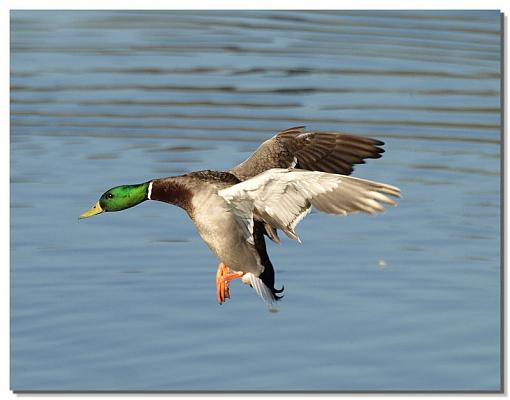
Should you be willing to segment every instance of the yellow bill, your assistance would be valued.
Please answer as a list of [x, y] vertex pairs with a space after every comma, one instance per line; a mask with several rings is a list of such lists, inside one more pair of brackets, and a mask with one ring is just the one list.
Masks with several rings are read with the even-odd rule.
[[101, 213], [104, 211], [101, 206], [99, 202], [99, 200], [93, 207], [83, 213], [79, 216], [79, 219], [89, 218], [90, 217]]

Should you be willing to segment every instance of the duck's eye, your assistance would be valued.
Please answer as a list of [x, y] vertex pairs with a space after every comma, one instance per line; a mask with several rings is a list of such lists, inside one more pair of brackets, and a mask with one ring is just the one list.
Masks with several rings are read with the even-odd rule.
[[113, 198], [113, 194], [109, 193], [109, 195], [108, 193], [106, 197], [109, 198]]

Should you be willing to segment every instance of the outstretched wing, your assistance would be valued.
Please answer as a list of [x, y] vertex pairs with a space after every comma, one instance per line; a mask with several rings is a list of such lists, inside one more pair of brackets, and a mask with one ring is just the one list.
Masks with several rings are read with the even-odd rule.
[[362, 211], [371, 214], [384, 211], [383, 203], [396, 205], [395, 201], [385, 195], [400, 197], [400, 190], [394, 186], [347, 176], [314, 171], [279, 169], [271, 169], [257, 176], [218, 192], [228, 203], [232, 212], [243, 229], [246, 240], [253, 241], [253, 219], [261, 220], [272, 227], [280, 229], [291, 239], [300, 240], [295, 232], [295, 227], [311, 210], [312, 205], [320, 211], [332, 214], [341, 215]]
[[304, 127], [294, 127], [283, 131], [261, 144], [257, 150], [245, 161], [229, 171], [241, 180], [246, 180], [272, 168], [294, 168], [348, 175], [352, 172], [354, 164], [362, 164], [366, 158], [380, 158], [384, 151], [381, 147], [384, 143], [375, 139], [339, 133], [304, 133]]

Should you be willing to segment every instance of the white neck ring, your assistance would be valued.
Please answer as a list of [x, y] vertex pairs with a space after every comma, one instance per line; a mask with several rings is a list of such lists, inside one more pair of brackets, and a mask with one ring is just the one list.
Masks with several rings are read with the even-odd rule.
[[150, 200], [151, 200], [151, 195], [153, 182], [152, 181], [149, 183], [148, 192], [147, 198]]

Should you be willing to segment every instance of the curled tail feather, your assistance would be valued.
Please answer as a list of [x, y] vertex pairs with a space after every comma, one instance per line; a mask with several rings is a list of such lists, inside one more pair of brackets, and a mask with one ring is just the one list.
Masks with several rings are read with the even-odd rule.
[[278, 301], [281, 297], [274, 294], [272, 290], [258, 277], [251, 273], [246, 273], [245, 275], [249, 280], [250, 285], [256, 292], [264, 301], [272, 312], [278, 311], [275, 306], [276, 301]]

